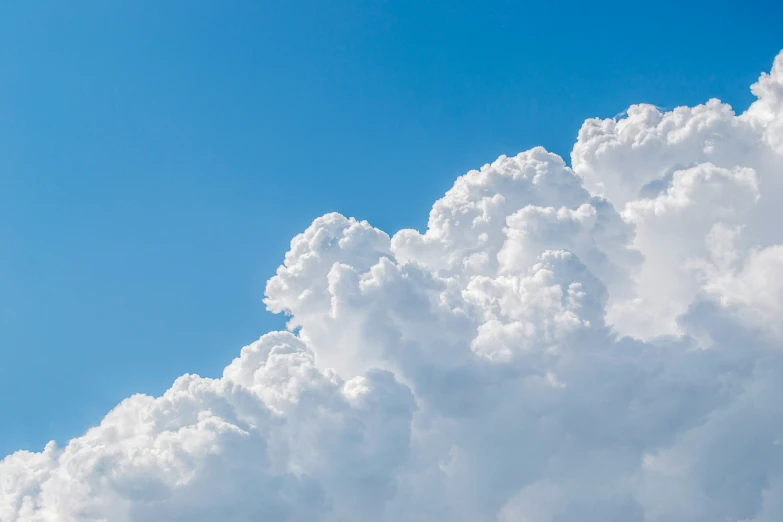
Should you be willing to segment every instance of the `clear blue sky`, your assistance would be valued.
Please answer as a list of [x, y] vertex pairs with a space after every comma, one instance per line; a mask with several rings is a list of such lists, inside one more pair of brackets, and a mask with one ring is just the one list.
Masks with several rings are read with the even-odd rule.
[[719, 97], [742, 111], [751, 100], [749, 86], [783, 46], [780, 2], [613, 2], [341, 1], [317, 2], [106, 0], [68, 2], [41, 0], [3, 2], [0, 12], [0, 455], [18, 449], [39, 449], [51, 438], [63, 441], [83, 431], [120, 400], [135, 392], [160, 393], [182, 372], [216, 376], [241, 347], [284, 321], [263, 311], [263, 285], [281, 261], [291, 237], [319, 215], [332, 210], [364, 219], [391, 233], [402, 227], [424, 227], [429, 207], [461, 173], [498, 157], [540, 144], [567, 157], [582, 120], [594, 116], [610, 117], [639, 101], [670, 107]]

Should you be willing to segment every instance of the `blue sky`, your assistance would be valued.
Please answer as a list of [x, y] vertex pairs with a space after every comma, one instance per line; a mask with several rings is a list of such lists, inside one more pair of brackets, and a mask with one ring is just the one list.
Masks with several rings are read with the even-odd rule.
[[748, 88], [783, 46], [779, 25], [783, 12], [774, 2], [559, 3], [382, 1], [288, 2], [116, 1], [9, 2], [0, 7], [0, 419], [0, 455], [19, 449], [40, 449], [49, 439], [66, 440], [97, 421], [116, 403], [134, 392], [160, 393], [182, 372], [216, 376], [241, 347], [284, 321], [263, 311], [263, 286], [282, 259], [291, 237], [324, 212], [334, 211], [364, 219], [385, 230], [425, 226], [428, 209], [459, 175], [497, 157], [540, 145], [566, 156], [585, 117], [609, 117], [640, 101], [663, 106], [692, 105], [716, 96], [742, 111], [752, 99]]

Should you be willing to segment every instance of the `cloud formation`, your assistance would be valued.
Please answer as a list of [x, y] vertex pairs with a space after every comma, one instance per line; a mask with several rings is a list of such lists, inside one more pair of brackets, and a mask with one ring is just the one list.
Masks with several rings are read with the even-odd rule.
[[283, 264], [268, 282], [265, 301], [269, 310], [290, 315], [289, 331], [269, 333], [245, 347], [217, 380], [185, 374], [162, 397], [134, 396], [121, 403], [94, 428], [60, 448], [52, 442], [40, 453], [18, 452], [0, 461], [0, 522], [240, 522], [262, 520], [293, 522], [452, 522], [779, 522], [783, 504], [783, 228], [783, 53], [751, 89], [758, 99], [740, 116], [718, 100], [665, 112], [648, 105], [633, 105], [622, 118], [585, 121], [567, 166], [561, 158], [539, 147], [468, 172], [432, 208], [425, 233], [405, 229], [390, 236], [368, 224], [333, 213], [319, 218], [293, 240]]

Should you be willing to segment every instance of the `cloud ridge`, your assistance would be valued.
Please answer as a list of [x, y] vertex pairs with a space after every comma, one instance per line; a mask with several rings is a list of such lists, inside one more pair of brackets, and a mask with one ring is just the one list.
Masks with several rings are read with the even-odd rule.
[[741, 115], [719, 101], [665, 111], [650, 105], [635, 105], [616, 118], [587, 120], [580, 130], [568, 164], [542, 147], [498, 159], [464, 175], [432, 206], [426, 231], [402, 230], [391, 236], [367, 223], [333, 213], [320, 217], [293, 239], [283, 263], [267, 284], [265, 303], [270, 311], [289, 315], [289, 331], [271, 332], [244, 348], [216, 380], [184, 374], [160, 397], [136, 395], [120, 403], [98, 425], [61, 447], [51, 442], [40, 452], [19, 451], [0, 461], [0, 522], [324, 521], [499, 522], [779, 522], [783, 507], [783, 348], [783, 194], [783, 52], [751, 88], [757, 100]]

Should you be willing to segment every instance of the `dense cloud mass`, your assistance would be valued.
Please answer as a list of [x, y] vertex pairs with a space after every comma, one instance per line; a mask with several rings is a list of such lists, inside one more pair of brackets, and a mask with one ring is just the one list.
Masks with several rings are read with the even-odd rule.
[[121, 403], [96, 427], [60, 448], [52, 442], [40, 453], [16, 452], [0, 462], [0, 522], [246, 522], [255, 521], [316, 522], [780, 522], [783, 511], [783, 184], [783, 53], [752, 88], [758, 100], [740, 116], [718, 100], [665, 112], [648, 105], [635, 105], [620, 118], [586, 120], [579, 133], [569, 165], [540, 147], [466, 173], [432, 208], [426, 233], [403, 229], [391, 237], [367, 223], [330, 213], [293, 239], [283, 264], [268, 282], [265, 302], [271, 311], [290, 315], [289, 331], [269, 333], [245, 347], [217, 380], [185, 374], [162, 397], [134, 396]]

